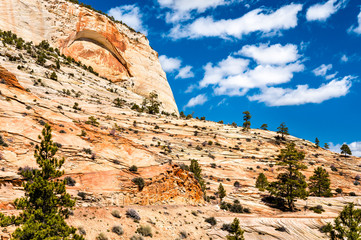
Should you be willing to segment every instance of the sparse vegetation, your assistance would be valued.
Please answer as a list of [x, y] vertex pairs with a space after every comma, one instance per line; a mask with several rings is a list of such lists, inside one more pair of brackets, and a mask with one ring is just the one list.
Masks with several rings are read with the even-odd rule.
[[112, 232], [120, 236], [121, 234], [122, 236], [124, 232], [122, 227], [120, 225], [116, 225], [112, 227]]
[[220, 183], [218, 189], [217, 193], [219, 198], [220, 198], [220, 202], [222, 202], [223, 199], [226, 195], [226, 191], [223, 186], [222, 183]]
[[145, 185], [144, 179], [140, 177], [135, 177], [137, 178], [134, 178], [133, 177], [132, 182], [138, 186], [138, 190], [141, 191], [142, 191]]
[[278, 129], [277, 133], [281, 134], [281, 139], [285, 140], [283, 139], [285, 139], [285, 135], [289, 135], [288, 128], [288, 126], [287, 128], [284, 122], [282, 123], [281, 123], [279, 127], [276, 129]]
[[344, 154], [345, 158], [347, 155], [352, 155], [352, 153], [348, 145], [347, 144], [343, 144], [340, 149], [341, 150], [341, 154]]
[[331, 239], [334, 240], [338, 239], [343, 240], [356, 240], [360, 239], [361, 235], [361, 209], [355, 209], [354, 203], [348, 203], [343, 209], [340, 213], [338, 217], [334, 220], [334, 224], [328, 223], [324, 228], [323, 226], [322, 231], [328, 233]]
[[134, 220], [139, 221], [141, 218], [139, 214], [136, 210], [132, 209], [128, 209], [126, 212], [126, 216], [133, 219]]
[[250, 111], [244, 111], [243, 114], [244, 114], [243, 119], [244, 120], [243, 125], [243, 129], [244, 131], [248, 131], [250, 128], [251, 124], [250, 122], [251, 116], [249, 112]]
[[310, 177], [310, 182], [309, 187], [310, 193], [318, 197], [328, 197], [332, 196], [332, 195], [330, 187], [331, 181], [330, 183], [329, 175], [326, 170], [321, 167], [319, 167], [314, 170], [314, 175]]
[[99, 122], [97, 120], [94, 116], [90, 116], [86, 122], [85, 123], [90, 125], [97, 126], [95, 127], [99, 126]]
[[121, 218], [121, 214], [120, 214], [119, 210], [114, 210], [111, 212], [112, 216], [113, 216], [117, 218]]
[[215, 218], [213, 217], [209, 217], [205, 219], [205, 223], [206, 222], [212, 225], [213, 226], [217, 224], [217, 222]]
[[129, 171], [136, 173], [138, 171], [138, 167], [134, 165], [132, 165], [129, 169]]
[[231, 225], [229, 230], [230, 234], [226, 236], [227, 240], [244, 240], [244, 232], [241, 228], [239, 224], [239, 222], [238, 218], [234, 218], [234, 219]]
[[287, 202], [287, 206], [290, 211], [293, 211], [295, 207], [294, 204], [297, 198], [306, 199], [309, 193], [306, 191], [307, 185], [304, 175], [299, 171], [308, 168], [301, 162], [305, 157], [304, 153], [295, 149], [295, 145], [296, 144], [292, 143], [287, 145], [286, 149], [282, 149], [280, 154], [278, 157], [278, 161], [277, 165], [285, 166], [285, 173], [280, 173], [277, 177], [278, 180], [269, 184], [268, 191], [270, 191], [271, 195], [282, 198]]
[[4, 227], [13, 224], [20, 225], [11, 236], [15, 239], [42, 239], [69, 238], [71, 235], [73, 239], [80, 240], [85, 239], [76, 233], [76, 228], [68, 226], [64, 219], [70, 215], [70, 209], [75, 205], [75, 201], [71, 199], [70, 195], [66, 193], [65, 181], [53, 181], [51, 180], [63, 176], [63, 171], [59, 170], [64, 163], [64, 159], [55, 158], [58, 148], [51, 139], [52, 137], [50, 125], [46, 124], [39, 139], [42, 140], [40, 144], [36, 146], [34, 156], [40, 168], [36, 170], [23, 172], [23, 177], [28, 180], [22, 184], [25, 192], [25, 196], [20, 198], [16, 199], [14, 203], [16, 208], [23, 211], [20, 215], [8, 217], [0, 213], [0, 225]]
[[138, 227], [136, 232], [141, 235], [147, 237], [151, 237], [153, 236], [151, 227], [147, 225], [148, 226], [144, 226], [142, 225]]
[[264, 191], [268, 186], [268, 184], [269, 184], [267, 179], [265, 175], [263, 174], [265, 173], [260, 173], [258, 177], [257, 176], [256, 185], [256, 189], [257, 187], [260, 191]]

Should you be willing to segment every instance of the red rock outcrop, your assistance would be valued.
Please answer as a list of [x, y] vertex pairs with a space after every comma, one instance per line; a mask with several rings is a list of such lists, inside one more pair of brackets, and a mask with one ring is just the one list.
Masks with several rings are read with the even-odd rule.
[[15, 75], [5, 69], [4, 67], [0, 66], [0, 83], [4, 83], [9, 86], [12, 87], [18, 88], [19, 89], [24, 90], [24, 89], [19, 83]]

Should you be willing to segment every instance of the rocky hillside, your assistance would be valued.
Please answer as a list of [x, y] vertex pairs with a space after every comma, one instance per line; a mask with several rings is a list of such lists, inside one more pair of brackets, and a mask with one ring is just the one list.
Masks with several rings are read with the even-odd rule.
[[164, 72], [158, 60], [158, 54], [150, 46], [146, 37], [123, 24], [111, 20], [106, 16], [92, 10], [64, 0], [12, 0], [0, 2], [0, 29], [6, 31], [10, 30], [27, 41], [31, 41], [37, 44], [46, 39], [52, 46], [57, 48], [64, 54], [91, 67], [102, 76], [116, 82], [127, 83], [128, 89], [143, 96], [148, 96], [153, 90], [157, 91], [163, 104], [165, 111], [178, 114], [178, 110]]
[[[4, 34], [0, 42], [0, 211], [6, 213], [16, 213], [12, 201], [23, 194], [19, 169], [37, 167], [34, 158], [34, 147], [39, 141], [37, 137], [46, 122], [53, 128], [53, 138], [59, 147], [58, 155], [67, 158], [64, 166], [65, 176], [74, 180], [67, 189], [78, 202], [73, 214], [68, 221], [89, 239], [94, 239], [102, 232], [110, 239], [128, 239], [134, 235], [139, 226], [150, 226], [154, 239], [222, 239], [229, 233], [221, 227], [238, 216], [247, 239], [327, 239], [326, 235], [319, 230], [322, 225], [336, 217], [346, 202], [353, 202], [360, 207], [361, 198], [350, 193], [360, 194], [359, 176], [361, 171], [361, 158], [343, 156], [317, 147], [313, 143], [288, 135], [285, 141], [277, 141], [275, 132], [255, 129], [245, 132], [242, 128], [203, 120], [181, 118], [176, 115], [163, 114], [153, 115], [132, 110], [134, 104], [141, 105], [145, 98], [125, 82], [109, 81], [85, 65], [64, 56], [44, 43], [38, 46], [19, 42], [12, 36], [13, 42], [8, 44], [9, 35]], [[272, 182], [280, 171], [275, 163], [280, 150], [293, 141], [297, 148], [305, 153], [304, 163], [309, 167], [302, 172], [309, 178], [316, 167], [323, 166], [329, 173], [334, 197], [326, 198], [310, 197], [305, 201], [296, 201], [297, 212], [285, 212], [267, 205], [262, 198], [268, 194], [255, 188], [255, 180], [259, 173], [264, 173]], [[50, 4], [62, 3], [58, 6], [70, 7], [75, 5], [61, 1], [31, 1], [17, 5], [12, 1], [0, 2], [0, 11], [7, 7], [7, 14], [15, 14], [17, 8], [32, 9], [34, 4], [43, 11], [61, 11], [59, 7]], [[221, 182], [228, 193], [224, 200], [230, 203], [238, 200], [244, 209], [243, 213], [233, 213], [220, 209], [215, 193]], [[201, 165], [208, 201], [204, 201], [201, 189], [193, 174], [186, 170], [184, 165], [189, 165], [191, 159], [196, 159]], [[138, 176], [146, 180], [141, 192], [132, 180]], [[131, 208], [141, 217], [136, 222], [126, 214]], [[124, 233], [120, 236], [111, 231], [114, 225], [121, 225]], [[308, 208], [321, 205], [325, 211], [321, 214], [315, 213]], [[4, 228], [0, 234], [5, 238], [14, 228]], [[214, 227], [204, 220], [213, 216], [216, 220]], [[50, 41], [55, 47], [60, 38]], [[344, 193], [336, 194], [336, 188], [342, 189]], [[138, 171], [130, 171], [133, 165], [137, 166]], [[0, 14], [0, 24], [4, 18], [4, 14]], [[35, 32], [39, 43], [42, 39]], [[160, 101], [163, 95], [159, 91]], [[79, 13], [79, 8], [72, 11]]]

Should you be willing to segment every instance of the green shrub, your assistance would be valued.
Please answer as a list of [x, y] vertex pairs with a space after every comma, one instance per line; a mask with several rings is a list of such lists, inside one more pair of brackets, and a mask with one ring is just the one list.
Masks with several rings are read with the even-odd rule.
[[75, 186], [76, 182], [72, 177], [68, 176], [64, 178], [65, 184], [69, 186]]
[[141, 191], [142, 191], [143, 187], [144, 189], [145, 184], [144, 179], [140, 177], [135, 177], [137, 178], [133, 178], [132, 181], [132, 182], [138, 186], [138, 190]]
[[129, 168], [129, 171], [133, 172], [137, 172], [138, 168], [137, 166], [133, 165]]
[[215, 218], [213, 217], [208, 217], [210, 218], [206, 218], [205, 221], [206, 222], [212, 225], [213, 226], [217, 224], [217, 222]]
[[96, 240], [108, 240], [108, 238], [104, 233], [100, 233], [96, 238]]
[[90, 116], [86, 122], [84, 123], [95, 126], [99, 126], [99, 122], [97, 120], [94, 116]]
[[57, 81], [58, 79], [57, 74], [54, 72], [52, 72], [51, 76], [50, 74], [50, 79]]
[[124, 232], [121, 226], [117, 225], [118, 226], [113, 226], [112, 228], [112, 232], [113, 232], [120, 236], [121, 234], [122, 236]]
[[112, 216], [113, 216], [117, 218], [121, 218], [120, 212], [118, 210], [114, 210], [111, 212]]
[[151, 227], [147, 225], [148, 226], [144, 226], [140, 225], [142, 226], [138, 227], [136, 232], [143, 236], [147, 237], [147, 236], [151, 237], [153, 236]]

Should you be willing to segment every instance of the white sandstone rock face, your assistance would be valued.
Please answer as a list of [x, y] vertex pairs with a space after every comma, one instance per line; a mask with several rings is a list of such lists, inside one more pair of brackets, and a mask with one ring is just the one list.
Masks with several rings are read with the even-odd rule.
[[81, 6], [62, 0], [1, 0], [0, 5], [0, 29], [13, 32], [27, 41], [32, 41], [37, 44], [46, 39], [52, 46], [59, 48], [61, 52], [91, 67], [102, 76], [116, 82], [128, 82], [132, 91], [147, 98], [150, 92], [156, 91], [165, 111], [178, 114], [178, 110], [165, 73], [162, 69], [158, 57], [158, 53], [151, 48], [147, 39], [143, 34], [136, 32], [122, 24], [113, 22], [107, 17]]

